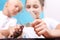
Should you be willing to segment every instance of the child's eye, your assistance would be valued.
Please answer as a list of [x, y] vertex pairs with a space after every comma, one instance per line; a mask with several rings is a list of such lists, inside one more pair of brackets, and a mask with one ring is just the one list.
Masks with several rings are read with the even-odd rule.
[[15, 8], [19, 7], [17, 6], [19, 5], [15, 5]]
[[30, 5], [26, 5], [27, 10], [28, 9], [32, 7]]
[[40, 6], [36, 5], [33, 5], [33, 8], [38, 8]]

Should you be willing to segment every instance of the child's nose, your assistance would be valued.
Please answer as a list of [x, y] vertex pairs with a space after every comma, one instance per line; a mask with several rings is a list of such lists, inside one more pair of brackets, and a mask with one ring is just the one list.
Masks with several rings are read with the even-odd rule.
[[17, 11], [20, 9], [17, 7], [16, 10]]

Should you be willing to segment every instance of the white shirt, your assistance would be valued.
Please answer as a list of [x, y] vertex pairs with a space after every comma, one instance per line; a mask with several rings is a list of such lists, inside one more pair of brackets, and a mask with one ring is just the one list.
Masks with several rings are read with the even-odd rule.
[[46, 18], [41, 19], [47, 24], [47, 28], [50, 29], [55, 29], [58, 24], [60, 24], [60, 22], [59, 22], [56, 20], [52, 18], [44, 17]]
[[7, 29], [11, 26], [15, 26], [17, 22], [18, 21], [14, 18], [9, 18], [8, 16], [4, 15], [2, 11], [0, 11], [0, 30], [3, 30]]
[[[32, 27], [25, 27], [23, 31], [24, 33], [23, 34], [23, 38], [44, 38], [44, 36], [40, 35], [42, 36], [37, 36], [37, 35]], [[43, 18], [42, 20], [47, 24], [47, 28], [52, 30], [56, 28], [56, 26], [60, 23], [55, 20], [51, 18]]]

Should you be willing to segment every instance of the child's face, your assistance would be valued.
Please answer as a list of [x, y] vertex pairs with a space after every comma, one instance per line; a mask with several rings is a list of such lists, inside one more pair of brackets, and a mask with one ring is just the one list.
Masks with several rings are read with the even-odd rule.
[[41, 5], [39, 0], [27, 0], [26, 3], [26, 10], [31, 13], [34, 18], [39, 17], [39, 13], [41, 12], [43, 7]]
[[16, 15], [20, 10], [21, 12], [22, 6], [21, 2], [17, 1], [13, 1], [9, 2], [7, 7], [8, 13], [11, 15], [9, 16], [13, 16]]

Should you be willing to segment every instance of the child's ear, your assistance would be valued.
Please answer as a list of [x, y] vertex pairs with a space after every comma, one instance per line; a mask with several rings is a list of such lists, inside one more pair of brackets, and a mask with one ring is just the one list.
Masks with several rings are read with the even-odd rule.
[[20, 8], [20, 12], [23, 8], [23, 5], [20, 0], [20, 4], [18, 4]]
[[42, 11], [45, 9], [43, 8], [45, 7], [41, 6]]
[[8, 7], [8, 2], [6, 2], [5, 7]]

